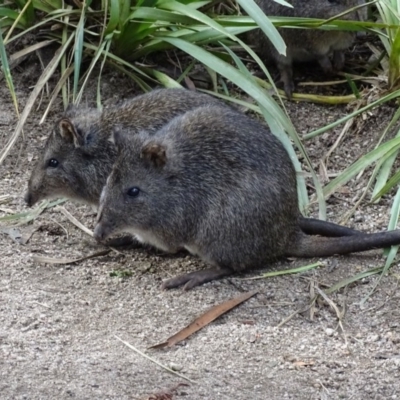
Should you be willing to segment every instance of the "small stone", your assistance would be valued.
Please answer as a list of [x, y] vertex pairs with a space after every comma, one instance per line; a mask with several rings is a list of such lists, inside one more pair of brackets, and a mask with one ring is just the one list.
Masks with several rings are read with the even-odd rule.
[[173, 363], [170, 363], [169, 366], [171, 370], [176, 371], [180, 371], [184, 368], [181, 365]]
[[334, 329], [328, 328], [325, 330], [326, 335], [329, 336], [333, 336], [334, 332], [335, 332]]

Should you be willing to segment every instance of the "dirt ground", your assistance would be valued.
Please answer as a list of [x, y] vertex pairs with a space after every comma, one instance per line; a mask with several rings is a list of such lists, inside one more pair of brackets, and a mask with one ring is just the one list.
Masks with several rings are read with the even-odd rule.
[[[32, 260], [35, 255], [54, 257], [80, 257], [103, 249], [93, 239], [70, 223], [62, 213], [53, 208], [40, 215], [33, 223], [19, 228], [23, 236], [33, 234], [25, 245], [15, 243], [8, 234], [0, 234], [0, 398], [6, 399], [145, 399], [158, 392], [171, 390], [181, 383], [187, 384], [176, 389], [173, 399], [400, 399], [400, 319], [397, 263], [368, 301], [361, 303], [377, 282], [378, 276], [369, 277], [329, 296], [342, 318], [340, 327], [337, 312], [325, 299], [317, 302], [314, 308], [303, 312], [315, 292], [362, 271], [382, 265], [384, 261], [380, 251], [360, 255], [323, 259], [324, 266], [305, 273], [253, 281], [242, 279], [258, 275], [261, 271], [254, 271], [198, 287], [188, 292], [178, 290], [160, 291], [160, 282], [167, 277], [204, 267], [203, 263], [188, 255], [170, 256], [147, 249], [120, 249], [104, 256], [68, 265], [43, 264]], [[9, 199], [0, 205], [0, 216], [26, 210], [23, 195], [32, 166], [54, 121], [61, 112], [61, 103], [54, 105], [45, 123], [38, 125], [47, 103], [45, 97], [39, 107], [33, 111], [24, 131], [25, 140], [19, 140], [12, 153], [0, 167], [0, 195], [10, 195]], [[388, 106], [366, 114], [346, 135], [327, 165], [329, 174], [338, 173], [378, 141], [381, 128], [388, 122], [395, 109]], [[259, 294], [209, 325], [180, 344], [165, 350], [147, 350], [149, 346], [162, 342], [212, 306], [252, 289], [259, 289]], [[301, 135], [347, 114], [346, 106], [331, 107], [302, 103], [287, 103], [289, 112]], [[362, 204], [347, 225], [366, 231], [383, 231], [388, 223], [391, 200], [389, 196], [376, 205]], [[339, 221], [355, 202], [369, 178], [366, 173], [330, 198], [328, 205], [328, 216], [331, 221]], [[133, 95], [138, 91], [131, 83], [114, 73], [108, 73], [103, 77], [102, 92], [106, 105]], [[0, 89], [0, 138], [2, 147], [18, 122], [4, 80]], [[312, 161], [318, 171], [319, 161], [339, 136], [342, 126], [307, 143]], [[32, 63], [15, 72], [17, 93], [21, 108], [25, 104], [39, 64]], [[95, 218], [91, 209], [80, 204], [64, 203], [64, 207], [92, 230]], [[124, 345], [117, 336], [162, 364], [180, 372], [192, 382], [171, 374]], [[294, 268], [317, 260], [283, 260], [268, 269]], [[92, 103], [95, 98], [94, 89], [87, 91], [85, 101]], [[130, 271], [131, 276], [118, 277], [120, 271]]]

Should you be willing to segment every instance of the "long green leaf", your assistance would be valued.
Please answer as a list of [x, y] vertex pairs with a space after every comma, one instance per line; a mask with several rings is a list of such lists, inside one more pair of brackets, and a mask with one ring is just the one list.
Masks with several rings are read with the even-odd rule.
[[[397, 157], [397, 153], [394, 153], [391, 157], [385, 160], [380, 170], [376, 180], [372, 195], [372, 201], [376, 201], [379, 198], [391, 188], [388, 184], [388, 178], [393, 165]], [[400, 117], [400, 107], [391, 120], [389, 124], [387, 124], [380, 138], [379, 145], [386, 135], [398, 121]], [[400, 131], [399, 129], [395, 137], [400, 137]]]
[[[109, 8], [110, 16], [108, 22], [108, 23], [104, 32], [104, 36], [106, 36], [114, 31], [120, 22], [120, 4], [119, 0], [107, 0], [111, 3], [109, 3]], [[108, 11], [106, 8], [104, 12]]]
[[[375, 202], [378, 199], [385, 194], [400, 182], [400, 170], [399, 170], [391, 177], [381, 189], [380, 191], [376, 193], [374, 197], [371, 200], [371, 202]], [[398, 152], [397, 152], [392, 155], [388, 161], [392, 161], [392, 160], [396, 159]]]
[[76, 32], [74, 50], [74, 67], [75, 65], [74, 71], [73, 94], [73, 102], [75, 103], [78, 90], [78, 86], [81, 68], [84, 38], [84, 32], [86, 16], [86, 10], [87, 6], [85, 1], [84, 6], [81, 11], [81, 15], [78, 24], [76, 28]]
[[373, 102], [353, 112], [348, 114], [344, 117], [330, 124], [324, 126], [303, 136], [303, 140], [308, 140], [320, 135], [337, 126], [348, 121], [348, 120], [380, 105], [397, 98], [400, 97], [400, 90], [396, 90], [396, 91], [384, 96]]
[[[396, 256], [398, 252], [399, 245], [395, 246], [392, 246], [388, 252], [386, 260], [385, 265], [380, 276], [369, 293], [364, 298], [361, 302], [361, 304], [365, 303], [374, 292], [384, 276], [386, 275]], [[394, 199], [393, 204], [391, 210], [391, 215], [389, 223], [388, 230], [396, 229], [398, 223], [400, 210], [400, 188], [399, 188]]]
[[[298, 160], [297, 156], [289, 139], [284, 130], [280, 129], [279, 125], [275, 125], [275, 116], [270, 114], [264, 106], [260, 106], [260, 109], [272, 131], [274, 131], [284, 146], [290, 157], [294, 165], [297, 172], [297, 187], [299, 202], [299, 206], [301, 210], [305, 210], [309, 202], [309, 200], [304, 177], [302, 173], [302, 168], [301, 164]], [[231, 56], [242, 73], [250, 80], [257, 84], [253, 76], [243, 63], [228, 47], [224, 46], [226, 50]], [[305, 151], [301, 143], [296, 134], [296, 145]], [[271, 96], [266, 91], [266, 96], [268, 96], [270, 101], [274, 102]]]
[[154, 22], [159, 21], [173, 23], [177, 23], [185, 25], [192, 25], [197, 22], [194, 18], [174, 12], [160, 9], [156, 8], [144, 7], [139, 7], [134, 10], [128, 17], [129, 20], [139, 20], [150, 21]]
[[92, 56], [90, 65], [85, 74], [85, 78], [81, 86], [81, 88], [76, 98], [76, 103], [80, 102], [85, 88], [91, 73], [93, 70], [98, 60], [103, 53], [105, 48], [108, 45], [106, 44], [110, 45], [110, 41], [108, 40], [104, 40], [98, 47], [94, 55]]
[[400, 75], [400, 27], [399, 27], [391, 44], [391, 50], [389, 58], [389, 87], [392, 88], [399, 83]]
[[[173, 38], [165, 37], [164, 40], [194, 57], [210, 68], [233, 82], [252, 97], [259, 103], [264, 115], [266, 118], [272, 132], [280, 139], [287, 150], [294, 164], [298, 169], [301, 168], [291, 144], [284, 132], [286, 131], [291, 132], [296, 136], [294, 129], [287, 117], [272, 98], [248, 75], [236, 69], [229, 64], [223, 61], [201, 48], [197, 46], [177, 38]], [[298, 184], [305, 186], [303, 177], [301, 175]]]
[[364, 271], [358, 274], [340, 281], [332, 286], [326, 290], [325, 291], [326, 294], [332, 293], [342, 288], [372, 275], [374, 275], [380, 273], [383, 269], [383, 267], [377, 267], [366, 271]]
[[322, 262], [319, 262], [315, 263], [296, 268], [285, 270], [273, 271], [265, 273], [259, 276], [248, 278], [244, 278], [244, 280], [256, 280], [279, 276], [284, 275], [294, 274], [301, 273], [307, 271], [311, 269], [314, 269], [324, 265]]
[[129, 0], [119, 0], [120, 2], [120, 8], [119, 6], [120, 11], [120, 15], [119, 19], [120, 19], [119, 29], [121, 30], [122, 27], [126, 22], [128, 18], [130, 12], [131, 4], [132, 2]]
[[19, 112], [17, 99], [14, 86], [12, 77], [10, 69], [6, 52], [1, 29], [0, 30], [0, 57], [2, 65], [2, 68], [6, 81], [8, 87], [12, 98], [17, 115], [19, 115]]
[[325, 197], [327, 197], [333, 193], [341, 186], [345, 184], [357, 174], [371, 164], [375, 162], [383, 156], [389, 152], [394, 152], [400, 150], [400, 138], [395, 138], [383, 144], [376, 149], [363, 156], [357, 161], [340, 174], [340, 175], [323, 188], [323, 192]]
[[252, 17], [257, 24], [263, 31], [279, 53], [285, 55], [286, 53], [286, 45], [281, 36], [275, 27], [264, 13], [256, 3], [252, 0], [237, 0], [241, 7], [246, 11], [248, 15]]

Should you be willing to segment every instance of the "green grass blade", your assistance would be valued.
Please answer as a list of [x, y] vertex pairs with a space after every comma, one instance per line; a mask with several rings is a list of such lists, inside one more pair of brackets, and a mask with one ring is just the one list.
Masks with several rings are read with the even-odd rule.
[[16, 95], [12, 77], [10, 69], [6, 52], [1, 29], [0, 30], [0, 57], [2, 65], [2, 68], [6, 82], [10, 92], [17, 115], [19, 115], [18, 103]]
[[56, 10], [62, 9], [63, 5], [63, 0], [44, 0], [46, 1], [40, 0], [33, 0], [33, 6], [34, 8], [43, 12], [46, 14], [48, 14]]
[[383, 269], [383, 267], [377, 267], [366, 271], [364, 271], [358, 274], [340, 281], [332, 286], [326, 290], [325, 291], [326, 294], [332, 293], [346, 286], [370, 276], [380, 273]]
[[[119, 0], [108, 0], [110, 1], [109, 6], [110, 17], [109, 18], [108, 23], [104, 32], [104, 36], [106, 36], [114, 31], [120, 22], [120, 4]], [[105, 9], [104, 12], [107, 13], [108, 9]]]
[[18, 2], [21, 9], [20, 16], [24, 18], [24, 26], [27, 27], [32, 26], [35, 20], [35, 9], [32, 0], [24, 1], [26, 0]]
[[[64, 24], [62, 31], [61, 38], [61, 44], [64, 45], [68, 40], [69, 34], [68, 30], [68, 26], [70, 18], [70, 15], [67, 15], [61, 18]], [[62, 77], [66, 77], [68, 80], [69, 74], [66, 74], [67, 69], [71, 69], [71, 65], [67, 67], [67, 55], [65, 52], [63, 56], [62, 56], [60, 64]], [[68, 88], [66, 84], [61, 86], [64, 109], [66, 109], [69, 103], [69, 99]], [[73, 7], [69, 6], [66, 8], [69, 10]], [[74, 65], [72, 65], [72, 73], [74, 68]]]
[[[384, 162], [380, 171], [377, 177], [376, 183], [373, 190], [372, 196], [373, 202], [379, 198], [389, 190], [390, 190], [391, 186], [388, 186], [388, 180], [390, 172], [397, 157], [397, 153], [395, 153]], [[396, 124], [400, 117], [400, 109], [399, 107], [388, 125], [386, 126], [384, 131], [381, 136], [379, 143], [383, 140], [386, 135], [391, 129]], [[400, 131], [399, 129], [395, 137], [400, 137]]]
[[[380, 190], [372, 199], [371, 202], [374, 202], [382, 196], [387, 193], [395, 186], [400, 182], [400, 170], [399, 170], [392, 176]], [[388, 161], [393, 161], [395, 160], [398, 153], [399, 152], [397, 152], [392, 155]]]
[[[211, 18], [201, 12], [196, 10], [191, 7], [185, 5], [174, 0], [169, 0], [161, 3], [160, 8], [166, 9], [171, 11], [175, 11], [192, 18], [212, 28], [216, 31], [219, 32], [225, 36], [230, 38], [232, 40], [237, 41], [237, 38], [222, 26], [216, 22]], [[246, 0], [250, 2], [253, 2], [253, 0]], [[266, 21], [268, 19], [265, 17]]]
[[[297, 173], [297, 187], [299, 202], [299, 207], [302, 213], [306, 213], [307, 208], [309, 201], [305, 179], [302, 173], [302, 167], [299, 161], [291, 143], [284, 130], [281, 129], [279, 125], [276, 124], [276, 113], [270, 114], [266, 108], [261, 106], [260, 108], [265, 118], [273, 133], [277, 135], [286, 149], [292, 161]], [[325, 220], [326, 218], [326, 207], [321, 184], [314, 170], [305, 148], [302, 143], [288, 117], [286, 122], [285, 120], [285, 128], [303, 156], [311, 172], [316, 190], [319, 206], [319, 218]], [[242, 62], [228, 47], [223, 45], [226, 51], [230, 54], [232, 58], [238, 66], [240, 71], [244, 74], [257, 85], [257, 81], [247, 69]], [[272, 82], [272, 79], [261, 61], [248, 46], [241, 42], [242, 46], [253, 56]], [[271, 102], [275, 104], [275, 102], [267, 92]], [[282, 112], [285, 117], [287, 115]]]
[[[287, 150], [296, 168], [301, 170], [301, 166], [291, 144], [284, 131], [291, 133], [295, 141], [297, 136], [297, 143], [302, 146], [300, 141], [289, 119], [276, 103], [248, 74], [240, 71], [201, 48], [197, 46], [177, 38], [171, 38], [165, 37], [164, 40], [187, 53], [218, 73], [233, 82], [252, 97], [260, 104], [260, 108], [263, 112], [272, 132], [280, 139]], [[300, 175], [299, 185], [305, 185], [303, 177]]]
[[98, 60], [103, 53], [105, 48], [110, 42], [109, 40], [104, 40], [98, 47], [94, 55], [92, 56], [90, 65], [85, 74], [85, 78], [81, 86], [81, 88], [78, 94], [76, 99], [76, 103], [80, 102], [83, 95], [83, 93], [89, 78]]
[[257, 24], [263, 31], [279, 53], [285, 55], [286, 53], [286, 45], [278, 31], [268, 18], [256, 3], [252, 0], [236, 0], [240, 5], [247, 13], [251, 17], [252, 17]]
[[34, 21], [34, 17], [32, 5], [32, 0], [28, 0], [25, 4], [25, 2], [21, 2], [20, 8], [21, 8], [20, 12], [17, 15], [6, 35], [4, 42], [7, 43], [9, 38], [11, 37], [13, 32], [16, 27], [20, 27], [22, 25], [24, 30], [25, 29], [32, 25]]
[[76, 28], [75, 38], [74, 53], [74, 72], [73, 95], [73, 101], [75, 104], [78, 90], [78, 86], [81, 68], [82, 62], [82, 58], [84, 42], [84, 34], [86, 15], [86, 10], [87, 6], [85, 1], [84, 6], [81, 11], [80, 19]]
[[400, 138], [395, 138], [381, 145], [367, 154], [363, 156], [357, 161], [340, 174], [340, 175], [323, 188], [323, 192], [325, 197], [329, 196], [333, 193], [340, 187], [344, 185], [362, 170], [366, 168], [371, 164], [375, 162], [388, 153], [392, 154], [400, 149]]
[[170, 88], [182, 88], [182, 85], [178, 82], [170, 77], [166, 74], [159, 71], [158, 70], [146, 67], [142, 67], [141, 69], [149, 76], [151, 76], [155, 78], [160, 83], [165, 87]]
[[392, 41], [391, 46], [389, 58], [389, 70], [388, 74], [389, 82], [389, 87], [391, 88], [395, 87], [395, 85], [399, 83], [400, 73], [400, 26], [396, 32], [395, 36]]
[[0, 6], [0, 17], [5, 17], [9, 18], [13, 21], [15, 21], [17, 18], [19, 14], [18, 12], [12, 9]]
[[[128, 62], [112, 53], [108, 53], [106, 54], [103, 50], [103, 56], [107, 55], [107, 62], [112, 64], [115, 68], [119, 69], [118, 64], [124, 68], [128, 68], [132, 70], [137, 74], [141, 76], [145, 79], [152, 79], [141, 69], [143, 68], [138, 67], [133, 64]], [[152, 88], [146, 84], [138, 77], [137, 81], [134, 81], [141, 86], [142, 90], [144, 86], [146, 87], [145, 91], [149, 90]], [[97, 46], [91, 44], [87, 42], [84, 43], [86, 49], [90, 50], [94, 52], [97, 50]], [[130, 76], [134, 79], [133, 75]]]
[[198, 46], [178, 38], [166, 37], [161, 38], [162, 39], [193, 57], [223, 76], [230, 80], [247, 93], [268, 110], [271, 114], [275, 114], [275, 119], [282, 129], [289, 123], [288, 119], [279, 107], [267, 94], [259, 85], [235, 68]]
[[[109, 52], [112, 42], [112, 36], [111, 34], [107, 36], [106, 40], [107, 40], [105, 48], [103, 52], [103, 57], [100, 68], [100, 72], [99, 72], [97, 88], [96, 102], [98, 109], [101, 109], [101, 79], [105, 63], [106, 63]], [[98, 53], [101, 54], [101, 52]]]
[[304, 272], [325, 265], [321, 262], [317, 262], [315, 263], [296, 268], [285, 270], [273, 271], [265, 273], [259, 276], [248, 278], [244, 278], [244, 280], [257, 280], [262, 279], [284, 275], [295, 274]]
[[[35, 208], [31, 210], [24, 212], [6, 216], [0, 218], [0, 226], [17, 227], [28, 223], [36, 219], [45, 209], [50, 208], [63, 203], [68, 200], [64, 199], [59, 199], [52, 202], [45, 200], [42, 202]], [[10, 226], [9, 222], [16, 222]]]
[[[54, 88], [50, 96], [50, 99], [47, 105], [46, 109], [41, 118], [39, 124], [42, 124], [45, 120], [54, 102], [57, 98], [58, 94], [61, 90], [65, 88], [65, 83], [69, 77], [73, 72], [74, 68], [74, 66], [72, 65], [64, 70], [60, 78]], [[66, 105], [68, 104], [66, 100]]]
[[164, 22], [181, 24], [191, 26], [189, 25], [193, 25], [196, 20], [194, 18], [174, 12], [166, 10], [156, 8], [144, 7], [139, 7], [134, 10], [128, 17], [129, 20], [139, 20], [143, 19], [145, 21]]
[[[395, 258], [398, 252], [399, 245], [395, 246], [392, 246], [388, 252], [385, 264], [382, 270], [381, 274], [375, 283], [368, 295], [363, 298], [360, 304], [364, 304], [370, 297], [375, 291], [382, 279], [387, 273]], [[400, 188], [399, 188], [394, 199], [393, 204], [391, 210], [391, 215], [388, 227], [388, 230], [393, 230], [397, 228], [400, 210]]]
[[120, 2], [120, 7], [119, 5], [120, 12], [119, 21], [120, 19], [119, 29], [123, 28], [122, 27], [126, 22], [130, 13], [131, 5], [132, 1], [123, 0], [119, 0]]
[[341, 124], [346, 122], [350, 119], [380, 105], [390, 101], [399, 97], [400, 97], [400, 90], [396, 90], [396, 91], [384, 96], [373, 102], [353, 112], [348, 114], [344, 117], [336, 121], [331, 124], [324, 126], [303, 136], [303, 140], [311, 139], [324, 133], [331, 129], [332, 129]]

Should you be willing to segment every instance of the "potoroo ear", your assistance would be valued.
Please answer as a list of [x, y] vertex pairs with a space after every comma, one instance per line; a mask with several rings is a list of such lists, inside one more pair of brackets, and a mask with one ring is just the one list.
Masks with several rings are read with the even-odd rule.
[[85, 140], [82, 133], [75, 127], [71, 120], [67, 119], [68, 118], [64, 118], [59, 121], [58, 126], [58, 131], [62, 138], [74, 144], [76, 148], [77, 147], [80, 147], [84, 145]]
[[160, 144], [154, 142], [150, 142], [145, 145], [142, 149], [140, 157], [148, 162], [152, 165], [159, 168], [165, 165], [167, 160], [166, 155], [166, 148]]
[[109, 138], [109, 142], [113, 143], [119, 154], [121, 150], [127, 146], [127, 135], [122, 129], [118, 127], [114, 127]]

